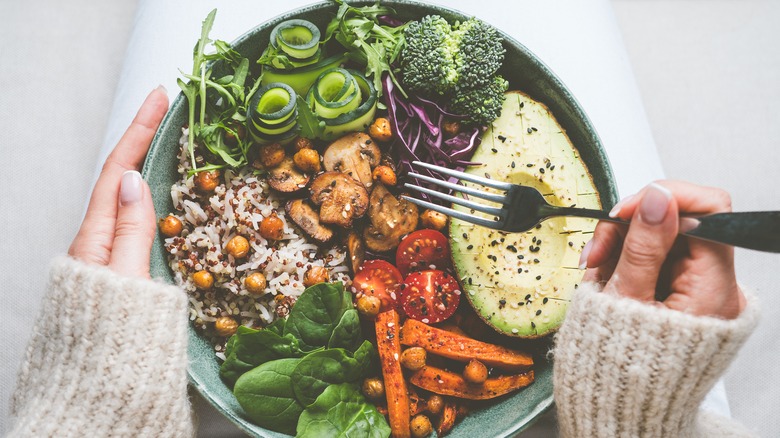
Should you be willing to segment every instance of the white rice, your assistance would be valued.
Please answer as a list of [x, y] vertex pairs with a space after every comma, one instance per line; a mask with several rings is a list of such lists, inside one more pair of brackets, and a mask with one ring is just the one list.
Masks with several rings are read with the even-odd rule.
[[[213, 331], [213, 323], [219, 316], [232, 316], [243, 325], [251, 327], [262, 327], [272, 322], [277, 316], [277, 307], [290, 305], [304, 289], [302, 280], [305, 272], [312, 266], [324, 266], [328, 268], [331, 281], [350, 282], [345, 250], [342, 246], [320, 247], [307, 238], [298, 227], [286, 218], [283, 200], [269, 188], [264, 178], [256, 174], [250, 165], [236, 171], [225, 169], [221, 183], [210, 196], [202, 195], [194, 189], [194, 177], [186, 175], [191, 167], [187, 147], [187, 131], [185, 127], [180, 140], [181, 151], [178, 172], [182, 178], [171, 187], [171, 196], [175, 210], [173, 214], [182, 221], [184, 228], [180, 236], [165, 239], [165, 246], [176, 281], [190, 293], [190, 318], [195, 326], [213, 337], [218, 352], [222, 350], [220, 341]], [[275, 212], [284, 223], [283, 238], [277, 242], [266, 241], [257, 231], [260, 221]], [[222, 249], [238, 233], [249, 240], [251, 249], [247, 257], [237, 261]], [[254, 272], [263, 272], [268, 282], [266, 293], [261, 296], [250, 294], [244, 287], [244, 278]], [[209, 291], [198, 290], [192, 280], [192, 274], [203, 269], [210, 271], [215, 279], [215, 286]]]

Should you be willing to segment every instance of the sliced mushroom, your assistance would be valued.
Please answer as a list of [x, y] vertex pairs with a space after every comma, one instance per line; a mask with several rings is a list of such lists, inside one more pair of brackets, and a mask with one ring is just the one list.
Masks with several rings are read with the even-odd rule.
[[276, 167], [269, 170], [268, 182], [272, 189], [285, 193], [292, 193], [305, 188], [310, 180], [310, 176], [300, 172], [295, 166], [292, 157], [287, 157]]
[[343, 173], [334, 171], [320, 174], [312, 182], [310, 187], [311, 199], [313, 203], [320, 206], [319, 214], [320, 222], [327, 224], [335, 224], [347, 228], [351, 227], [353, 219], [361, 217], [367, 212], [369, 198], [366, 189], [360, 182]]
[[381, 151], [374, 141], [366, 133], [351, 133], [334, 141], [325, 151], [323, 155], [323, 165], [326, 171], [339, 171], [351, 176], [362, 183], [367, 189], [373, 186], [372, 176], [372, 169], [379, 164], [381, 157]]
[[360, 266], [362, 265], [365, 258], [365, 245], [359, 233], [354, 230], [350, 230], [345, 239], [350, 263], [353, 273], [356, 273]]
[[416, 229], [418, 221], [418, 210], [415, 205], [405, 200], [396, 198], [381, 183], [377, 183], [371, 194], [369, 205], [368, 214], [371, 225], [364, 230], [363, 236], [368, 249], [378, 252], [388, 251], [398, 246], [402, 237]]
[[320, 223], [319, 216], [315, 209], [312, 207], [308, 201], [301, 199], [287, 201], [285, 208], [288, 217], [310, 237], [315, 240], [322, 243], [326, 243], [333, 237], [334, 233], [333, 229], [326, 225]]

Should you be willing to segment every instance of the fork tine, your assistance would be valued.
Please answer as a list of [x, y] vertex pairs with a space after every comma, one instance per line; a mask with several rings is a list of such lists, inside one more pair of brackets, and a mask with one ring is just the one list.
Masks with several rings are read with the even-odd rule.
[[493, 220], [491, 220], [460, 212], [451, 208], [445, 207], [425, 201], [414, 198], [405, 195], [401, 195], [402, 198], [418, 206], [436, 211], [447, 215], [473, 224], [495, 229], [500, 229], [501, 222]]
[[512, 185], [511, 183], [501, 182], [465, 173], [418, 161], [414, 161], [412, 164], [446, 175], [460, 179], [481, 184], [493, 188], [501, 190], [508, 190]]
[[458, 191], [470, 195], [498, 203], [503, 203], [505, 200], [505, 196], [481, 191], [476, 189], [464, 186], [447, 181], [434, 178], [412, 172], [408, 172], [408, 176], [414, 178], [433, 184], [448, 188], [454, 191]]
[[472, 209], [496, 216], [501, 216], [501, 208], [491, 207], [461, 198], [422, 187], [406, 183], [403, 185], [407, 188], [421, 192], [429, 195], [429, 196], [441, 199]]

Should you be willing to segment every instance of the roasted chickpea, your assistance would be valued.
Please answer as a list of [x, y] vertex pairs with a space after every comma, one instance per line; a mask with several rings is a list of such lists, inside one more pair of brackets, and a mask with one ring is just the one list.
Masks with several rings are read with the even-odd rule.
[[237, 259], [243, 258], [248, 254], [250, 246], [248, 240], [242, 236], [237, 235], [232, 238], [228, 242], [225, 246], [225, 250], [232, 256]]
[[227, 316], [217, 318], [215, 322], [215, 329], [218, 334], [225, 337], [230, 336], [236, 333], [238, 327], [238, 323], [232, 318]]
[[259, 159], [261, 165], [269, 169], [277, 166], [285, 159], [285, 149], [278, 143], [271, 143], [260, 146], [258, 159]]
[[395, 173], [391, 167], [381, 165], [376, 167], [373, 171], [372, 176], [373, 180], [377, 180], [385, 185], [389, 186], [393, 186], [397, 183], [397, 178]]
[[374, 400], [380, 400], [384, 398], [385, 394], [385, 389], [384, 384], [382, 380], [376, 377], [372, 377], [364, 379], [362, 386], [362, 391], [365, 396], [369, 399]]
[[427, 354], [426, 350], [420, 347], [412, 347], [403, 351], [400, 358], [401, 365], [405, 368], [414, 371], [420, 370], [426, 363], [427, 358]]
[[444, 403], [443, 398], [439, 395], [433, 394], [428, 400], [426, 405], [427, 411], [434, 415], [439, 415], [443, 411]]
[[293, 161], [296, 167], [298, 167], [303, 173], [315, 173], [319, 172], [321, 168], [320, 161], [320, 155], [316, 150], [308, 148], [297, 151], [293, 157]]
[[481, 362], [475, 359], [471, 359], [463, 370], [463, 376], [466, 381], [470, 383], [476, 384], [480, 384], [484, 383], [487, 379], [488, 375], [488, 370], [486, 366]]
[[259, 232], [262, 237], [268, 240], [279, 240], [283, 235], [283, 230], [284, 224], [282, 220], [274, 213], [270, 214], [272, 215], [266, 217], [261, 221], [260, 226]]
[[326, 282], [329, 280], [329, 274], [327, 269], [323, 267], [319, 266], [312, 266], [306, 271], [304, 275], [303, 282], [305, 287], [309, 287], [316, 284]]
[[266, 278], [263, 273], [259, 272], [255, 272], [245, 277], [244, 284], [247, 291], [255, 295], [261, 295], [264, 293], [267, 286], [267, 282]]
[[450, 138], [454, 137], [460, 133], [462, 129], [461, 123], [459, 121], [447, 120], [442, 124], [442, 131], [445, 138]]
[[312, 142], [309, 138], [303, 137], [298, 137], [294, 143], [294, 147], [296, 151], [299, 151], [303, 149], [313, 149], [314, 147]]
[[218, 170], [212, 171], [202, 171], [197, 174], [194, 181], [196, 188], [200, 191], [204, 193], [209, 193], [215, 190], [215, 189], [219, 184], [219, 178], [220, 174]]
[[423, 227], [436, 230], [441, 230], [445, 228], [447, 224], [447, 217], [445, 214], [432, 210], [428, 209], [423, 212], [420, 217]]
[[159, 227], [160, 231], [163, 235], [167, 237], [171, 237], [178, 236], [181, 232], [183, 228], [182, 222], [176, 217], [172, 215], [168, 215], [167, 217], [160, 219], [159, 223]]
[[369, 128], [369, 134], [375, 141], [384, 142], [388, 141], [392, 139], [392, 133], [390, 123], [388, 119], [384, 118], [377, 118], [372, 124]]
[[370, 295], [363, 295], [356, 301], [356, 307], [359, 313], [364, 316], [369, 318], [373, 318], [379, 313], [381, 306], [381, 301], [378, 297]]
[[214, 283], [214, 277], [209, 271], [203, 270], [196, 272], [193, 276], [193, 281], [195, 285], [198, 289], [204, 290], [211, 289]]
[[422, 438], [427, 436], [432, 433], [433, 429], [430, 419], [426, 415], [422, 414], [418, 414], [411, 419], [410, 427], [412, 436], [416, 438]]

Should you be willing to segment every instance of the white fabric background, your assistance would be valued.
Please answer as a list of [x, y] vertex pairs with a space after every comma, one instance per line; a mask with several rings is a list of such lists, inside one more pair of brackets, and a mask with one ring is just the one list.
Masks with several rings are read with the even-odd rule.
[[[494, 2], [451, 1], [446, 4], [476, 15], [514, 35], [554, 69], [581, 102], [606, 145], [623, 195], [630, 193], [662, 174], [653, 141], [655, 135], [667, 175], [725, 187], [734, 193], [737, 209], [780, 209], [775, 177], [778, 159], [775, 149], [780, 128], [780, 86], [773, 80], [780, 63], [776, 23], [780, 15], [777, 1], [630, 1]], [[54, 254], [64, 252], [78, 225], [91, 184], [98, 151], [114, 144], [148, 91], [163, 82], [174, 96], [177, 68], [190, 68], [189, 52], [199, 32], [200, 21], [213, 6], [220, 6], [213, 35], [229, 41], [251, 26], [303, 2], [187, 2], [156, 4], [150, 1], [130, 2], [50, 1], [33, 0], [22, 4], [0, 1], [0, 13], [9, 25], [0, 28], [0, 78], [6, 86], [0, 97], [0, 161], [6, 165], [0, 175], [0, 224], [8, 232], [0, 244], [10, 263], [0, 274], [0, 291], [6, 310], [0, 324], [4, 348], [0, 350], [0, 434], [5, 428], [7, 404], [17, 366], [40, 302], [47, 260]], [[773, 290], [778, 279], [777, 257], [740, 251], [738, 261], [739, 276], [763, 296], [765, 319], [726, 379], [735, 416], [768, 436], [780, 435], [780, 419], [771, 413], [778, 405], [779, 371], [771, 365], [778, 352], [778, 299]], [[223, 420], [200, 406], [202, 435], [226, 436]], [[648, 126], [631, 69], [633, 63], [650, 121]], [[548, 417], [528, 435], [545, 436], [552, 419]], [[30, 174], [38, 179], [27, 183]]]

